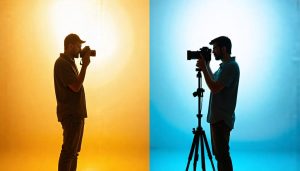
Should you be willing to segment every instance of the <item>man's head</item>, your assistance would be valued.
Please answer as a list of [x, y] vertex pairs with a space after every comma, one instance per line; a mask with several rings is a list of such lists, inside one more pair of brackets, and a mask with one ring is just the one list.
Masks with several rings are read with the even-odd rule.
[[225, 55], [226, 55], [230, 56], [231, 52], [231, 50], [232, 46], [231, 41], [228, 37], [224, 36], [219, 36], [221, 37], [218, 37], [212, 40], [212, 41], [208, 44], [213, 45], [213, 52], [216, 60], [223, 59]]
[[81, 50], [81, 44], [86, 42], [82, 40], [81, 40], [78, 35], [72, 33], [68, 35], [67, 35], [64, 40], [64, 49], [65, 53], [67, 53], [72, 57], [73, 57], [77, 58]]

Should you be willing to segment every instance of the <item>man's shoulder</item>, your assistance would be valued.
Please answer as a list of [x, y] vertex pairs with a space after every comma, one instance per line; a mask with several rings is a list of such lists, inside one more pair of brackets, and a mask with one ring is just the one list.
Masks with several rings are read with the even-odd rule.
[[235, 75], [239, 75], [240, 71], [238, 63], [234, 60], [232, 60], [230, 61], [224, 65], [223, 65], [221, 69], [221, 73], [223, 73], [229, 76]]
[[229, 62], [225, 65], [224, 64], [224, 68], [229, 69], [239, 70], [239, 66], [237, 62], [234, 60], [232, 60]]
[[231, 68], [232, 67], [238, 69], [239, 67], [238, 63], [235, 61], [233, 61], [228, 64]]
[[55, 68], [59, 67], [63, 67], [71, 65], [64, 59], [62, 58], [64, 57], [58, 57], [55, 62]]

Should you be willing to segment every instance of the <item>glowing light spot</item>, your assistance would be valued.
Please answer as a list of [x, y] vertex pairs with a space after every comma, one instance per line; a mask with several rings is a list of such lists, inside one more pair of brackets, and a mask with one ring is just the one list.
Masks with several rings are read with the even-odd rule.
[[93, 85], [97, 87], [107, 83], [113, 79], [121, 70], [127, 62], [127, 59], [131, 53], [133, 48], [133, 34], [129, 19], [125, 11], [117, 3], [92, 0], [91, 1], [77, 0], [74, 1], [70, 0], [65, 0], [61, 1], [57, 1], [52, 5], [51, 19], [56, 42], [60, 42], [59, 48], [63, 51], [63, 38], [70, 33], [77, 33], [82, 39], [86, 41], [85, 45], [89, 46], [97, 51], [96, 57], [91, 59], [91, 64], [89, 67], [94, 72], [90, 74], [86, 81], [93, 80]]

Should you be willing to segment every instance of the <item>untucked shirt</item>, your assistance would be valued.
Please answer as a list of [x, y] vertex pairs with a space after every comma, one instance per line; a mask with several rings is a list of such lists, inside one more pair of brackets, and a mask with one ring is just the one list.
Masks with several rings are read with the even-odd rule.
[[233, 129], [234, 128], [235, 116], [235, 110], [237, 99], [238, 88], [239, 82], [239, 78], [240, 74], [239, 67], [236, 61], [235, 62], [235, 57], [231, 57], [229, 61], [221, 63], [219, 68], [214, 74], [214, 80], [217, 81], [221, 82], [224, 86], [224, 88], [219, 92], [215, 94], [211, 93], [210, 96], [209, 108], [208, 110], [207, 121], [212, 124], [223, 120], [229, 128]]
[[54, 79], [55, 89], [57, 104], [57, 117], [60, 122], [65, 118], [71, 117], [80, 118], [86, 118], [87, 116], [86, 104], [85, 97], [84, 87], [82, 86], [78, 92], [74, 92], [67, 86], [77, 81], [78, 71], [75, 63], [72, 59], [68, 57], [63, 54], [60, 54], [60, 56], [56, 61], [54, 67]]

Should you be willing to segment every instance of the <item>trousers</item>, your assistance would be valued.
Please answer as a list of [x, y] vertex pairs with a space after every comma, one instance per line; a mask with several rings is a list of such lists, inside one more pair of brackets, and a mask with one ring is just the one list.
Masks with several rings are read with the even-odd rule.
[[214, 155], [217, 161], [217, 163], [218, 171], [233, 171], [232, 161], [231, 158], [229, 150], [230, 149], [229, 146], [230, 134], [231, 130], [226, 124], [224, 121], [222, 121], [212, 124], [210, 124], [211, 133], [212, 149]]
[[61, 123], [63, 130], [63, 142], [60, 154], [58, 166], [58, 171], [76, 171], [77, 165], [77, 161], [78, 157], [81, 147], [84, 128], [84, 119], [76, 118], [64, 118], [61, 122]]

